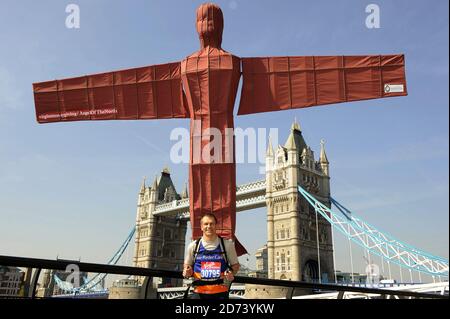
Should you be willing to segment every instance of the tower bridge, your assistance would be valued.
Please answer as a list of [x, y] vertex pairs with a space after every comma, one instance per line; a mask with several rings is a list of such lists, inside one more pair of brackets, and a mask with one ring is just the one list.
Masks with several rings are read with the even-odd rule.
[[[317, 260], [315, 236], [315, 224], [314, 211], [308, 208], [308, 203], [299, 193], [297, 188], [300, 184], [315, 194], [324, 205], [330, 207], [329, 165], [323, 142], [319, 158], [316, 162], [312, 149], [305, 143], [299, 123], [295, 122], [291, 128], [289, 136], [285, 144], [274, 149], [270, 141], [266, 154], [266, 179], [237, 186], [236, 195], [236, 208], [238, 212], [267, 206], [268, 232], [268, 276], [275, 279], [312, 280], [319, 278], [319, 271], [331, 279], [334, 270], [331, 226], [322, 216], [318, 220], [320, 238], [321, 261]], [[136, 222], [136, 232], [134, 265], [140, 267], [155, 267], [171, 270], [178, 270], [183, 263], [187, 220], [189, 219], [189, 201], [187, 187], [180, 195], [176, 191], [168, 169], [164, 169], [159, 178], [155, 179], [151, 187], [147, 187], [144, 181], [139, 194]], [[169, 285], [180, 285], [182, 282], [172, 280]]]
[[[388, 264], [390, 278], [392, 277], [391, 265], [395, 264], [410, 270], [438, 276], [442, 274], [448, 276], [448, 261], [424, 252], [379, 231], [374, 227], [364, 222], [332, 198], [330, 191], [330, 166], [322, 140], [318, 160], [304, 139], [300, 125], [296, 121], [292, 126], [286, 143], [274, 148], [269, 140], [266, 156], [266, 179], [252, 182], [237, 186], [236, 197], [236, 208], [238, 212], [267, 206], [267, 270], [269, 278], [305, 281], [335, 281], [333, 228], [347, 237], [349, 241], [363, 248], [366, 252], [383, 258]], [[175, 270], [183, 264], [186, 229], [186, 224], [189, 219], [189, 201], [187, 187], [182, 191], [181, 196], [177, 193], [170, 177], [170, 173], [166, 168], [150, 188], [144, 182], [139, 195], [136, 222], [136, 232], [134, 265], [141, 267], [154, 267]], [[332, 203], [338, 210], [331, 211]], [[178, 285], [182, 282], [171, 282], [172, 285]]]
[[[380, 231], [360, 218], [333, 198], [330, 193], [330, 177], [329, 162], [322, 142], [318, 160], [315, 159], [314, 152], [305, 142], [299, 123], [294, 123], [285, 144], [274, 149], [269, 141], [266, 157], [266, 178], [238, 186], [236, 190], [236, 208], [238, 212], [267, 206], [267, 278], [298, 281], [329, 282], [336, 282], [334, 244], [334, 231], [342, 234], [356, 247], [362, 248], [367, 254], [380, 257], [383, 264], [387, 264], [386, 275], [392, 279], [391, 266], [397, 266], [408, 271], [412, 282], [412, 272], [429, 275], [435, 278], [448, 278], [448, 260], [423, 251]], [[139, 192], [135, 227], [108, 264], [116, 264], [131, 240], [135, 237], [133, 265], [137, 267], [180, 271], [184, 260], [186, 231], [189, 218], [189, 201], [187, 187], [179, 194], [175, 188], [168, 169], [164, 169], [149, 188], [144, 181]], [[92, 291], [98, 290], [106, 275], [98, 274], [85, 283], [81, 290]], [[184, 284], [181, 279], [167, 279], [162, 280], [162, 286], [180, 287]], [[74, 290], [60, 285], [61, 280], [55, 280], [61, 289], [70, 292]], [[171, 298], [173, 293], [179, 295], [179, 290], [168, 291], [166, 297]], [[143, 278], [138, 282], [143, 285]]]

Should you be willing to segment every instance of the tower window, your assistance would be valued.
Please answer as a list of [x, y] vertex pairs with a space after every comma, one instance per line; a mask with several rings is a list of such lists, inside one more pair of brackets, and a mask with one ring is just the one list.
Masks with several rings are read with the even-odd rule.
[[277, 181], [281, 181], [283, 178], [283, 172], [278, 172], [277, 177]]
[[172, 231], [169, 229], [165, 229], [164, 232], [164, 239], [167, 240], [172, 240]]

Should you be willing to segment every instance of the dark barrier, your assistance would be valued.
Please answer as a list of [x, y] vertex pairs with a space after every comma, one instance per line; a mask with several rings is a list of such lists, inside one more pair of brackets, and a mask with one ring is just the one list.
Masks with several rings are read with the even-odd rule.
[[[42, 269], [65, 270], [69, 264], [78, 266], [80, 271], [84, 272], [103, 273], [121, 275], [149, 277], [183, 278], [182, 272], [153, 269], [111, 265], [88, 263], [67, 260], [52, 260], [7, 256], [0, 255], [0, 265], [32, 268], [36, 269], [31, 280], [29, 292], [29, 298], [35, 298], [37, 283], [40, 273]], [[398, 291], [382, 289], [358, 287], [344, 286], [332, 284], [324, 284], [304, 282], [246, 277], [236, 276], [233, 283], [254, 284], [259, 285], [285, 287], [291, 288], [290, 293], [286, 297], [291, 299], [295, 289], [308, 289], [319, 290], [329, 292], [339, 292], [338, 299], [343, 297], [345, 292], [352, 292], [370, 294], [379, 294], [383, 298], [390, 296], [396, 296], [405, 298], [409, 297], [416, 298], [448, 299], [448, 297], [443, 295], [405, 291]], [[146, 289], [147, 291], [150, 280], [145, 280]]]

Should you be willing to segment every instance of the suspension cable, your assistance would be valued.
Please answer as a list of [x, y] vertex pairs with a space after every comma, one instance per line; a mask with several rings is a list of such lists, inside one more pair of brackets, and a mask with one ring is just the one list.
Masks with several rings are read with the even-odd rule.
[[318, 263], [319, 279], [319, 283], [322, 283], [321, 278], [321, 271], [320, 254], [320, 249], [319, 236], [319, 232], [318, 227], [319, 229], [318, 220], [318, 214], [316, 206], [315, 208], [316, 231], [317, 249]]
[[[352, 246], [350, 237], [348, 237], [349, 245], [350, 258], [351, 266], [351, 279], [353, 285], [354, 283], [354, 270], [353, 263], [352, 250]], [[350, 226], [348, 223], [348, 231], [350, 234]]]
[[337, 283], [336, 263], [335, 241], [334, 236], [333, 227], [331, 227], [332, 244], [333, 254], [333, 260], [334, 278], [334, 282]]
[[393, 277], [392, 279], [392, 274], [391, 270], [390, 261], [389, 260], [387, 261], [388, 265], [389, 275], [389, 279], [391, 279], [392, 281]]
[[403, 278], [402, 272], [402, 268], [399, 264], [400, 274], [401, 282], [404, 283]]
[[[408, 271], [409, 269], [410, 278], [410, 282], [413, 283], [412, 271], [409, 267]], [[411, 266], [411, 262], [410, 255], [408, 255], [408, 262]]]
[[[307, 192], [299, 185], [298, 189], [301, 194], [315, 209], [316, 215], [316, 220], [319, 213], [339, 231], [343, 233], [349, 240], [349, 249], [352, 258], [352, 253], [351, 240], [363, 247], [364, 251], [368, 250], [369, 263], [372, 263], [372, 254], [382, 257], [382, 266], [384, 274], [384, 259], [388, 264], [391, 279], [393, 274], [390, 268], [392, 262], [400, 267], [426, 273], [432, 275], [444, 275], [444, 281], [448, 276], [448, 260], [422, 251], [398, 240], [388, 234], [377, 229], [356, 216], [344, 207], [339, 208], [339, 204], [330, 198], [333, 205], [338, 205], [339, 215], [327, 207], [312, 195]], [[401, 282], [404, 282], [403, 273], [404, 272], [400, 271]], [[319, 238], [318, 233], [318, 222], [316, 228], [316, 237]], [[320, 248], [320, 239], [319, 241], [319, 250]], [[353, 283], [355, 279], [353, 275]], [[351, 263], [353, 267], [352, 259]]]

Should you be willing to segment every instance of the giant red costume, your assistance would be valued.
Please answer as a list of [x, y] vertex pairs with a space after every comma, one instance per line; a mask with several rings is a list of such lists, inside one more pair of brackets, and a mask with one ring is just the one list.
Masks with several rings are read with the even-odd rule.
[[[191, 118], [191, 147], [189, 177], [191, 225], [194, 239], [201, 236], [199, 220], [206, 211], [215, 214], [218, 220], [217, 230], [223, 237], [235, 239], [236, 211], [236, 170], [234, 158], [234, 140], [221, 139], [223, 147], [209, 158], [197, 153], [195, 145], [201, 145], [200, 152], [207, 148], [212, 139], [210, 129], [217, 129], [225, 137], [227, 129], [234, 128], [233, 112], [242, 66], [243, 86], [238, 115], [308, 107], [326, 104], [407, 95], [403, 55], [297, 57], [238, 58], [222, 49], [223, 15], [219, 7], [213, 4], [202, 4], [197, 11], [197, 28], [202, 49], [180, 62], [145, 67], [34, 84], [34, 90], [37, 119], [39, 123], [82, 120], [116, 120], [185, 118]], [[238, 255], [242, 255], [246, 250], [237, 242]], [[231, 144], [231, 148], [226, 147], [227, 142]]]

